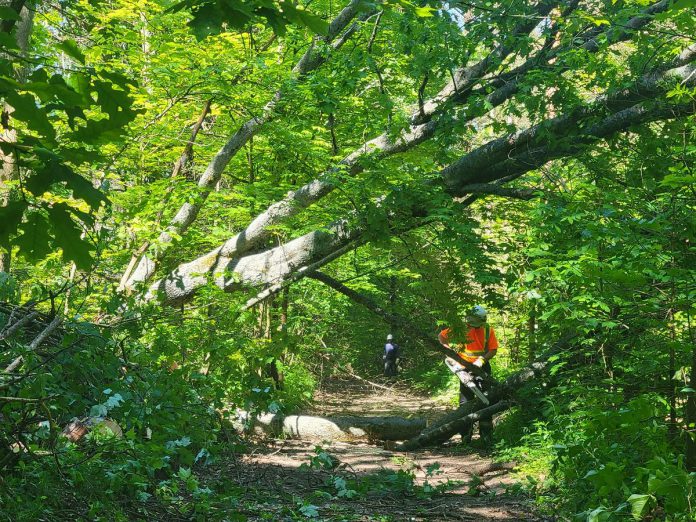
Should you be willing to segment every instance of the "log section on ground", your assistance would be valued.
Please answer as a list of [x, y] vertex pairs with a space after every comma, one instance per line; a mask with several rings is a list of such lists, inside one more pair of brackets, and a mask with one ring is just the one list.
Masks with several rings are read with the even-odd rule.
[[426, 421], [420, 418], [388, 417], [383, 416], [375, 417], [343, 416], [322, 417], [303, 415], [288, 415], [266, 413], [253, 417], [249, 423], [249, 415], [245, 412], [238, 412], [232, 422], [236, 430], [250, 430], [255, 433], [261, 435], [307, 440], [350, 440], [358, 438], [363, 438], [385, 440], [405, 440], [416, 436], [426, 428]]

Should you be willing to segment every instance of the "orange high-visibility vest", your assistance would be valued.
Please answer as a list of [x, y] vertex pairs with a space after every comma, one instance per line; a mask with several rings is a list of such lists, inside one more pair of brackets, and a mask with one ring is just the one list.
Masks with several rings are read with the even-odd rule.
[[[478, 328], [469, 328], [465, 343], [457, 343], [455, 346], [459, 355], [469, 362], [473, 362], [479, 357], [491, 351], [496, 351], [498, 348], [498, 343], [493, 329], [487, 324]], [[452, 328], [448, 328], [439, 333], [448, 343], [452, 332]]]

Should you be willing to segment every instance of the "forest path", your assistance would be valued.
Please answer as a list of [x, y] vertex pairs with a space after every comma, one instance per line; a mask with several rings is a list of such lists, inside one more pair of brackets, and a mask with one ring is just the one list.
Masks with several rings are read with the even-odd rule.
[[[363, 441], [322, 443], [319, 451], [317, 442], [294, 440], [269, 440], [240, 459], [234, 472], [242, 482], [269, 492], [272, 496], [245, 513], [251, 520], [295, 520], [300, 509], [310, 504], [317, 511], [314, 520], [400, 521], [405, 520], [453, 520], [508, 521], [539, 520], [527, 498], [507, 492], [516, 482], [508, 475], [513, 464], [494, 463], [485, 453], [459, 445], [457, 437], [441, 447], [413, 452], [398, 452]], [[378, 387], [364, 381], [335, 378], [324, 383], [315, 396], [314, 407], [306, 414], [375, 416], [386, 415], [438, 418], [447, 408], [430, 398], [415, 393], [403, 383], [388, 384]], [[352, 499], [336, 498], [337, 490], [332, 481], [337, 475], [359, 484], [369, 484]], [[340, 461], [336, 469], [308, 469], [306, 465], [322, 450]], [[450, 483], [445, 494], [422, 494], [422, 486], [427, 482], [431, 487], [444, 486], [449, 479]], [[406, 478], [406, 486], [392, 486], [411, 473], [414, 479]], [[291, 498], [295, 506], [280, 508], [276, 502], [285, 503]], [[386, 491], [378, 491], [385, 484], [392, 484]], [[332, 494], [317, 494], [322, 489]], [[265, 511], [266, 516], [253, 517]], [[258, 503], [258, 490], [254, 497]], [[409, 489], [409, 483], [416, 487]]]

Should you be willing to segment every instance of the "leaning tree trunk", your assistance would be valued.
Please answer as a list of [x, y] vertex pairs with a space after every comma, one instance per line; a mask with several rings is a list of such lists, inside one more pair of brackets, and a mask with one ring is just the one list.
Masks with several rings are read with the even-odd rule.
[[473, 424], [479, 421], [490, 417], [494, 414], [499, 413], [511, 407], [512, 403], [508, 401], [501, 401], [486, 407], [482, 408], [483, 404], [479, 402], [479, 404], [467, 403], [471, 405], [470, 410], [476, 407], [481, 408], [443, 424], [441, 424], [436, 428], [428, 428], [417, 436], [412, 438], [396, 447], [398, 451], [408, 451], [422, 448], [422, 447], [446, 441], [455, 434], [467, 431]]
[[[492, 140], [468, 153], [439, 171], [436, 178], [425, 183], [432, 189], [434, 184], [455, 199], [478, 193], [501, 193], [500, 184], [508, 182], [554, 159], [576, 155], [598, 141], [627, 130], [636, 125], [693, 114], [696, 110], [693, 104], [674, 104], [659, 100], [668, 85], [679, 82], [685, 88], [696, 86], [696, 58], [696, 44], [686, 49], [668, 65], [658, 67], [635, 81], [624, 91], [602, 95], [559, 116], [510, 135]], [[339, 220], [327, 229], [312, 231], [275, 248], [237, 258], [238, 238], [234, 237], [215, 249], [192, 261], [178, 266], [164, 278], [151, 286], [147, 299], [159, 297], [163, 302], [174, 303], [188, 299], [201, 287], [211, 282], [229, 293], [246, 286], [278, 285], [309, 264], [314, 263], [364, 236], [364, 229]], [[402, 219], [392, 220], [392, 233], [424, 224], [430, 208], [427, 201], [419, 201], [417, 197], [410, 210], [413, 219], [404, 224]]]
[[[198, 185], [199, 192], [195, 201], [183, 204], [172, 219], [166, 229], [161, 232], [158, 241], [158, 255], [150, 257], [147, 251], [144, 252], [138, 264], [129, 277], [124, 277], [123, 285], [128, 288], [148, 280], [154, 275], [158, 259], [168, 247], [172, 246], [173, 236], [184, 234], [197, 217], [208, 196], [220, 180], [224, 170], [232, 159], [266, 123], [272, 119], [280, 102], [287, 94], [282, 88], [277, 90], [258, 115], [254, 116], [240, 126], [211, 160], [199, 180]], [[360, 10], [360, 1], [352, 0], [336, 17], [329, 25], [327, 35], [316, 39], [297, 62], [292, 71], [295, 79], [303, 79], [326, 61], [328, 55], [318, 50], [318, 43], [325, 43], [335, 50], [340, 49], [356, 30], [357, 26], [353, 21]]]

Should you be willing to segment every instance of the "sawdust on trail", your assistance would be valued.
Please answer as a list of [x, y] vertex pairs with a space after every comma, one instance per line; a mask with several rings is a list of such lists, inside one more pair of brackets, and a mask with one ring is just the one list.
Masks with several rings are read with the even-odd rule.
[[[248, 520], [294, 520], [303, 502], [310, 502], [317, 510], [316, 520], [402, 521], [439, 520], [514, 521], [543, 520], [535, 515], [530, 501], [524, 497], [511, 494], [515, 482], [509, 474], [514, 465], [495, 463], [486, 455], [469, 447], [461, 446], [456, 436], [451, 442], [440, 447], [414, 452], [396, 452], [365, 441], [321, 443], [321, 448], [337, 459], [338, 466], [333, 470], [308, 469], [306, 465], [316, 454], [317, 442], [293, 440], [269, 440], [229, 464], [235, 468], [229, 472], [237, 476], [240, 484], [247, 487], [254, 507], [246, 507]], [[338, 380], [334, 378], [324, 384], [316, 394], [313, 408], [306, 413], [317, 415], [399, 416], [437, 418], [448, 408], [430, 398], [418, 395], [401, 383], [374, 386], [367, 382], [354, 379]], [[431, 487], [450, 482], [447, 492], [439, 495], [379, 494], [366, 494], [350, 500], [330, 495], [316, 497], [317, 490], [327, 490], [326, 483], [336, 476], [343, 476], [347, 479], [369, 476], [377, 477], [386, 470], [413, 473], [415, 485], [422, 486], [427, 480]], [[259, 492], [266, 492], [266, 499], [259, 502]], [[434, 473], [427, 473], [436, 464]]]

